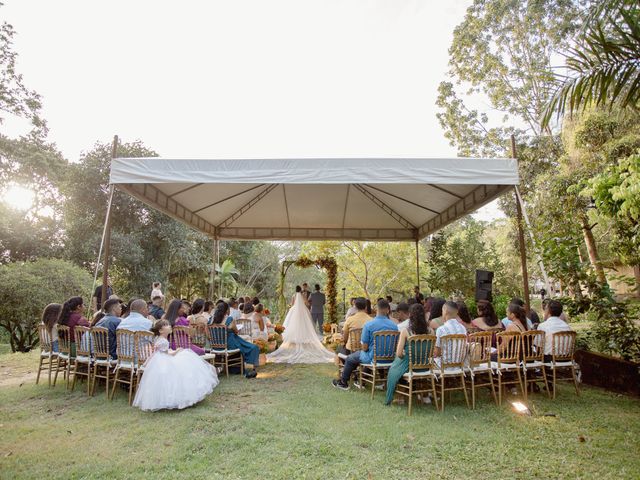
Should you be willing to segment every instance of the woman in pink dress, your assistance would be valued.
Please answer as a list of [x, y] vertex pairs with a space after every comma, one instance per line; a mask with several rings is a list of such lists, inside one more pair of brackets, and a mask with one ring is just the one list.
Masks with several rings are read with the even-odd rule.
[[[186, 312], [187, 308], [180, 299], [173, 299], [171, 302], [163, 318], [168, 321], [171, 327], [178, 326], [189, 326], [190, 323], [186, 316]], [[193, 344], [190, 345], [190, 349], [200, 356], [204, 355], [205, 351], [201, 348]], [[176, 348], [175, 342], [172, 339], [171, 346], [172, 350]]]

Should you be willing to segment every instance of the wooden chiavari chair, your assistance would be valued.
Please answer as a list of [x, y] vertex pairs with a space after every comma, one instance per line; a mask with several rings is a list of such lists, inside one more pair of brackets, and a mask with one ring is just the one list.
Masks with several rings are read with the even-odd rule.
[[414, 395], [420, 395], [428, 393], [432, 395], [436, 409], [438, 410], [438, 402], [433, 369], [433, 356], [436, 339], [435, 335], [425, 335], [414, 335], [407, 338], [409, 358], [409, 370], [402, 377], [406, 384], [399, 382], [396, 387], [395, 392], [397, 394], [408, 397], [408, 415], [412, 415], [412, 400]]
[[74, 330], [76, 343], [76, 354], [73, 371], [73, 380], [71, 384], [71, 390], [74, 390], [76, 381], [79, 376], [86, 377], [87, 381], [87, 394], [90, 394], [91, 388], [92, 359], [91, 356], [91, 328], [82, 326], [76, 326]]
[[223, 366], [227, 377], [229, 376], [229, 367], [240, 366], [241, 375], [244, 371], [244, 359], [240, 350], [238, 349], [228, 349], [227, 344], [227, 325], [208, 325], [209, 340], [211, 347], [211, 353], [215, 354], [214, 365]]
[[[576, 393], [579, 397], [580, 393], [576, 373], [576, 364], [574, 359], [576, 336], [576, 332], [570, 331], [565, 332], [557, 332], [552, 335], [552, 361], [543, 363], [544, 369], [548, 368], [552, 370], [552, 376], [553, 398], [556, 399], [556, 383], [559, 381], [573, 381]], [[557, 370], [570, 369], [571, 373], [571, 377], [561, 378], [557, 378]]]
[[92, 383], [90, 395], [94, 396], [97, 379], [104, 379], [106, 384], [105, 391], [107, 398], [109, 397], [109, 386], [112, 370], [116, 364], [116, 360], [112, 359], [110, 354], [109, 333], [108, 329], [103, 327], [93, 327], [91, 330], [93, 366]]
[[57, 353], [52, 350], [51, 334], [46, 325], [40, 324], [38, 327], [38, 331], [40, 346], [40, 350], [39, 363], [36, 381], [38, 385], [41, 372], [44, 370], [48, 370], [48, 386], [51, 387], [51, 379], [54, 362], [57, 362]]
[[190, 331], [191, 343], [207, 351], [206, 347], [207, 343], [207, 335], [206, 326], [202, 325], [190, 325]]
[[[468, 348], [467, 363], [464, 370], [469, 374], [472, 397], [472, 409], [475, 409], [476, 399], [476, 389], [480, 387], [490, 387], [494, 402], [498, 404], [493, 378], [493, 372], [491, 366], [491, 349], [493, 333], [488, 331], [484, 332], [479, 332], [473, 333], [468, 336]], [[478, 383], [478, 377], [486, 376], [486, 381], [483, 383]]]
[[[521, 375], [520, 358], [521, 336], [520, 332], [508, 331], [504, 331], [496, 335], [497, 357], [497, 361], [492, 363], [492, 369], [498, 374], [498, 404], [502, 405], [502, 396], [503, 386], [512, 385], [516, 385], [523, 392]], [[513, 380], [505, 380], [503, 375], [514, 372], [517, 378]]]
[[70, 327], [62, 325], [57, 325], [57, 329], [59, 345], [59, 351], [57, 357], [56, 369], [54, 377], [53, 386], [56, 385], [58, 374], [61, 370], [63, 373], [63, 377], [65, 380], [65, 388], [68, 389], [69, 385], [69, 380], [71, 367], [74, 363], [74, 359], [71, 355]]
[[[452, 334], [440, 337], [440, 357], [434, 359], [434, 371], [440, 383], [441, 398], [440, 399], [440, 410], [444, 412], [445, 404], [445, 392], [450, 391], [462, 390], [468, 407], [470, 406], [465, 383], [464, 364], [467, 352], [467, 334]], [[447, 379], [460, 380], [460, 386], [446, 387]]]
[[[116, 329], [117, 353], [117, 361], [114, 373], [113, 384], [111, 392], [110, 399], [113, 399], [118, 383], [128, 385], [129, 389], [128, 400], [131, 405], [135, 379], [136, 365], [136, 332], [125, 329]], [[122, 376], [123, 372], [126, 376]]]
[[380, 384], [384, 387], [386, 384], [386, 373], [395, 357], [396, 348], [399, 335], [399, 331], [383, 330], [374, 333], [372, 339], [373, 357], [371, 363], [363, 364], [359, 364], [359, 384], [362, 389], [365, 384], [371, 384], [371, 398], [373, 399], [376, 386]]
[[537, 381], [536, 374], [536, 370], [541, 371], [544, 383], [548, 396], [550, 396], [549, 388], [543, 362], [543, 357], [545, 341], [545, 332], [540, 330], [532, 330], [521, 333], [521, 353], [524, 391], [525, 399], [527, 399], [528, 391], [528, 385], [533, 384]]
[[146, 367], [147, 362], [155, 352], [154, 342], [155, 336], [152, 332], [144, 331], [137, 331], [135, 337], [136, 359], [136, 383], [135, 389], [139, 383]]
[[[362, 347], [360, 340], [361, 338], [362, 328], [355, 328], [349, 330], [349, 337], [347, 343], [347, 349], [352, 353], [356, 351], [360, 351]], [[345, 353], [338, 353], [338, 376], [341, 376], [347, 356], [349, 356]]]
[[252, 320], [247, 318], [240, 318], [235, 321], [238, 331], [238, 335], [246, 340], [251, 342], [253, 339]]

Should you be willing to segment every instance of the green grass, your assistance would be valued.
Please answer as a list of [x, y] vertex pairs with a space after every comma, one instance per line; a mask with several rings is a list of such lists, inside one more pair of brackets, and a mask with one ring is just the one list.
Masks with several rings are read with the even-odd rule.
[[362, 391], [341, 392], [329, 384], [336, 371], [332, 366], [266, 366], [258, 379], [249, 381], [239, 377], [225, 378], [211, 396], [195, 407], [181, 411], [147, 413], [128, 407], [123, 391], [110, 403], [102, 392], [91, 399], [78, 387], [74, 393], [65, 392], [62, 384], [51, 390], [45, 384], [35, 385], [32, 377], [37, 356], [33, 354], [0, 354], [0, 478], [156, 478], [271, 479], [298, 478], [321, 479], [506, 478], [638, 478], [640, 474], [640, 400], [585, 387], [580, 398], [567, 386], [561, 388], [556, 402], [537, 393], [530, 402], [534, 416], [517, 416], [507, 404], [497, 408], [483, 392], [476, 412], [466, 409], [463, 398], [456, 395], [443, 413], [436, 412], [432, 406], [419, 406], [409, 418], [405, 406], [384, 407], [380, 391], [372, 402]]

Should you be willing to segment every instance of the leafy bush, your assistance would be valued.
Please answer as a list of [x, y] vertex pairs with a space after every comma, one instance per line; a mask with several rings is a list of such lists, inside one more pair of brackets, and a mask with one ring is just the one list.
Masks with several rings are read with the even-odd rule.
[[0, 325], [9, 335], [9, 341], [12, 351], [28, 351], [38, 343], [37, 327], [44, 307], [50, 303], [62, 303], [71, 296], [78, 295], [85, 297], [89, 294], [92, 279], [87, 272], [67, 261], [54, 259], [40, 259], [33, 262], [16, 262], [0, 266]]
[[505, 295], [498, 295], [493, 298], [493, 302], [494, 309], [498, 318], [498, 319], [502, 319], [506, 317], [506, 311], [512, 297]]

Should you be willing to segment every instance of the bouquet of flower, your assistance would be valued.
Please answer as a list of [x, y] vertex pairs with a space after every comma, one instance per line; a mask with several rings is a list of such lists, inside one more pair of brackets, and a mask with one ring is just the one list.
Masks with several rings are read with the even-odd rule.
[[324, 324], [323, 325], [323, 331], [326, 333], [330, 333], [332, 328], [330, 323], [326, 323]]
[[268, 342], [263, 339], [255, 339], [253, 343], [259, 347], [260, 351], [260, 353], [269, 353], [269, 347]]
[[268, 316], [269, 314], [270, 316], [270, 310], [268, 309], [264, 309], [264, 314]]
[[285, 329], [283, 325], [281, 324], [277, 324], [276, 326], [275, 324], [274, 330], [277, 334], [281, 334], [283, 333]]

